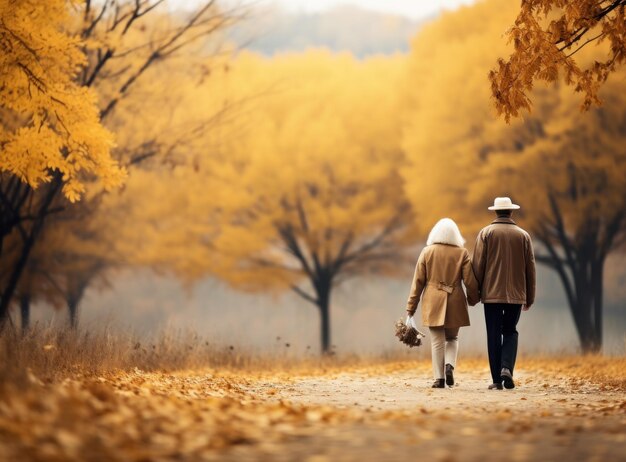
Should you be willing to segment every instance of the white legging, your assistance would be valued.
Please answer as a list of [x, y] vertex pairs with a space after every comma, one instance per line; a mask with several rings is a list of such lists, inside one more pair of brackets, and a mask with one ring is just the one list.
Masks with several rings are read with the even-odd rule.
[[444, 379], [445, 364], [450, 364], [455, 368], [458, 352], [458, 336], [459, 328], [430, 327], [432, 359], [433, 373], [435, 379]]

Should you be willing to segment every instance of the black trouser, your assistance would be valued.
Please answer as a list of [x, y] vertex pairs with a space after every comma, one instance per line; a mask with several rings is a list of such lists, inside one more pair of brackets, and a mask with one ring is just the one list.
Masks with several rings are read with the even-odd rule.
[[484, 306], [487, 335], [488, 351], [490, 367], [493, 383], [501, 383], [501, 368], [508, 368], [513, 374], [517, 354], [518, 342], [518, 334], [516, 326], [521, 314], [521, 305], [511, 304], [496, 303], [494, 304], [485, 304]]

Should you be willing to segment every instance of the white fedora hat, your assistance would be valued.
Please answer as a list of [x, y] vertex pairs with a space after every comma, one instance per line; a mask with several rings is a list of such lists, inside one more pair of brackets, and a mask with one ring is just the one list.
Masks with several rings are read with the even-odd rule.
[[520, 206], [512, 203], [511, 199], [508, 197], [497, 197], [494, 201], [494, 205], [489, 207], [488, 206], [488, 210], [515, 210], [520, 209]]

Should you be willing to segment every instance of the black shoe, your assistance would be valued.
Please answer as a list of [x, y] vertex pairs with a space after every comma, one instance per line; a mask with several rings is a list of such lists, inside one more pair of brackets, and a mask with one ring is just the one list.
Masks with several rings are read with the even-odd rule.
[[445, 388], [445, 379], [436, 379], [433, 384], [432, 387], [433, 388]]
[[503, 387], [501, 383], [494, 383], [488, 386], [489, 391], [490, 390], [494, 390], [495, 389], [499, 390], [503, 390]]
[[505, 388], [510, 389], [511, 389], [515, 388], [515, 384], [510, 370], [507, 368], [502, 368], [501, 373], [501, 378], [503, 382]]
[[454, 378], [453, 373], [454, 367], [450, 364], [446, 364], [445, 367], [445, 380], [447, 385], [449, 386], [453, 386], [454, 384]]

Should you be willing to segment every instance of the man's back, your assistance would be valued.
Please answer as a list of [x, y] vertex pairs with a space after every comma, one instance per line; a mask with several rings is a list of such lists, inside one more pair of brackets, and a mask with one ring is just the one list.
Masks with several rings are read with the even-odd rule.
[[473, 267], [481, 292], [481, 302], [486, 303], [499, 303], [529, 305], [534, 304], [535, 290], [535, 264], [532, 243], [529, 234], [514, 223], [511, 218], [499, 217], [488, 226], [482, 229], [477, 238], [473, 256]]

